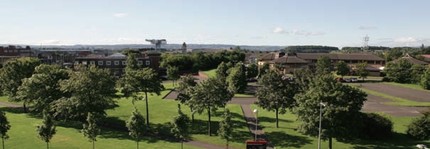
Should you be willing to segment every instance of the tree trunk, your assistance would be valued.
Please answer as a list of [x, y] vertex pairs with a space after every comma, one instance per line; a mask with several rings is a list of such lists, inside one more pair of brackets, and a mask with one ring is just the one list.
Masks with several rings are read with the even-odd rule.
[[3, 149], [5, 149], [4, 141], [4, 137], [2, 137], [2, 145]]
[[210, 111], [210, 107], [208, 107], [208, 135], [211, 136], [211, 118]]
[[145, 96], [146, 110], [146, 118], [148, 131], [150, 126], [149, 121], [149, 111], [148, 106], [149, 108], [148, 104], [148, 100], [147, 91], [145, 91]]
[[329, 149], [332, 149], [332, 137], [329, 137]]
[[226, 149], [230, 148], [229, 147], [229, 140], [227, 138], [226, 143]]
[[275, 109], [276, 115], [276, 128], [279, 128], [279, 124], [278, 113], [278, 109]]
[[48, 149], [49, 149], [49, 142], [46, 142], [47, 148]]
[[181, 149], [183, 149], [183, 140], [181, 138]]
[[95, 149], [95, 141], [93, 139], [92, 144], [93, 149]]
[[139, 149], [139, 141], [137, 140], [136, 139], [137, 149]]
[[25, 113], [27, 113], [26, 102], [24, 100], [23, 105], [24, 114]]
[[190, 109], [192, 116], [191, 114], [192, 121], [192, 125], [194, 122], [194, 115], [193, 108], [191, 106]]

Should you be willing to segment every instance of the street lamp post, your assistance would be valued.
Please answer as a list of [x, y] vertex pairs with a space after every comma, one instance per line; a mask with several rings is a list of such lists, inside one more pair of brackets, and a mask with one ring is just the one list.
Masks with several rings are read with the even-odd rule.
[[254, 140], [257, 141], [257, 137], [258, 123], [258, 111], [259, 110], [255, 109], [253, 111], [255, 114], [256, 120], [255, 127], [255, 131], [254, 132], [255, 136]]
[[320, 112], [319, 115], [320, 113], [319, 118], [319, 127], [318, 142], [318, 149], [321, 149], [321, 128], [322, 114], [322, 107], [325, 106], [323, 107], [327, 106], [323, 103], [321, 101], [319, 104], [320, 108]]

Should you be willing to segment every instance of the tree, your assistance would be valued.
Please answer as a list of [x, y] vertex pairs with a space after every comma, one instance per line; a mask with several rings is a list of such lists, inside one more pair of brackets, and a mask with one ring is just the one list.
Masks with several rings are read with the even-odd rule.
[[286, 109], [294, 106], [295, 102], [294, 97], [298, 90], [295, 83], [287, 80], [284, 80], [281, 74], [276, 72], [272, 70], [267, 73], [260, 78], [258, 82], [260, 86], [256, 94], [258, 99], [256, 104], [266, 110], [275, 111], [276, 117], [276, 127], [279, 128], [279, 124], [278, 113], [282, 114], [286, 113]]
[[410, 69], [412, 66], [411, 62], [410, 64], [406, 59], [399, 59], [401, 60], [391, 62], [387, 64], [386, 68], [383, 70], [385, 71], [388, 78], [393, 81], [399, 83], [407, 83], [411, 82], [411, 73]]
[[182, 81], [180, 81], [177, 89], [178, 95], [176, 99], [177, 100], [181, 103], [186, 105], [189, 106], [190, 110], [192, 113], [191, 118], [192, 116], [192, 122], [194, 122], [194, 117], [195, 111], [193, 110], [194, 105], [190, 104], [189, 101], [191, 99], [193, 91], [193, 87], [196, 86], [195, 78], [194, 77], [190, 75], [186, 75], [180, 79]]
[[173, 86], [175, 86], [175, 81], [180, 78], [178, 67], [173, 66], [169, 66], [167, 69], [167, 74], [168, 78], [172, 80], [173, 82]]
[[131, 52], [130, 51], [127, 55], [126, 63], [127, 63], [125, 70], [126, 72], [131, 70], [135, 70], [139, 69], [138, 63], [136, 58], [136, 54]]
[[49, 149], [49, 143], [51, 139], [56, 132], [55, 126], [51, 115], [46, 111], [44, 111], [43, 114], [43, 118], [42, 125], [39, 125], [37, 128], [37, 130], [39, 138], [45, 142], [46, 142], [47, 148], [48, 149]]
[[0, 135], [2, 136], [0, 136], [2, 140], [2, 145], [3, 149], [5, 148], [5, 146], [4, 141], [10, 137], [7, 134], [8, 130], [12, 127], [11, 126], [8, 121], [6, 115], [3, 111], [0, 111]]
[[408, 125], [407, 134], [417, 139], [423, 140], [427, 140], [430, 139], [430, 112], [427, 112], [422, 116], [413, 120], [411, 124]]
[[422, 77], [426, 69], [426, 67], [422, 65], [418, 64], [413, 64], [411, 68], [411, 72], [410, 73], [412, 78], [410, 83], [420, 83]]
[[258, 66], [254, 63], [250, 64], [249, 64], [246, 70], [246, 75], [248, 79], [255, 79], [256, 76], [257, 78], [258, 72]]
[[[0, 75], [0, 83], [2, 86], [3, 93], [4, 93], [9, 96], [9, 99], [13, 101], [17, 101], [17, 102], [21, 101], [20, 98], [16, 98], [19, 86], [21, 86], [22, 83], [22, 79], [30, 77], [32, 75], [35, 68], [37, 66], [40, 64], [40, 61], [36, 58], [23, 57], [23, 58], [14, 59], [6, 62], [1, 70]], [[27, 110], [26, 105], [26, 101], [23, 101], [23, 105], [25, 113]]]
[[37, 112], [41, 112], [48, 109], [51, 105], [51, 103], [63, 97], [63, 93], [60, 89], [60, 81], [68, 79], [68, 72], [57, 65], [51, 65], [43, 64], [36, 67], [33, 75], [28, 78], [24, 78], [21, 85], [18, 89], [17, 95], [16, 97], [19, 101], [23, 101], [29, 104], [32, 104], [32, 109]]
[[222, 62], [218, 65], [216, 72], [216, 77], [219, 78], [223, 78], [223, 79], [227, 78], [228, 74], [229, 67], [228, 67], [226, 63]]
[[227, 81], [229, 89], [230, 90], [235, 93], [244, 93], [245, 90], [247, 86], [247, 80], [246, 76], [245, 67], [243, 64], [244, 63], [237, 63], [234, 67], [230, 69], [230, 73], [229, 73], [226, 81]]
[[429, 90], [430, 88], [430, 68], [427, 68], [423, 75], [422, 75], [420, 83], [423, 88]]
[[64, 97], [60, 99], [53, 102], [52, 111], [55, 111], [54, 115], [58, 118], [79, 120], [84, 122], [88, 113], [91, 113], [102, 116], [105, 115], [105, 110], [110, 107], [114, 105], [113, 97], [114, 97], [116, 92], [115, 87], [114, 78], [110, 75], [110, 71], [106, 69], [100, 69], [92, 65], [88, 67], [82, 66], [77, 66], [75, 71], [69, 73], [70, 78], [66, 80], [62, 80], [60, 83], [60, 89], [63, 93]]
[[365, 62], [363, 63], [361, 63], [357, 64], [357, 68], [356, 71], [358, 76], [364, 81], [365, 77], [366, 79], [369, 73], [367, 69], [366, 71], [367, 63]]
[[350, 71], [350, 69], [348, 65], [343, 61], [339, 61], [336, 65], [336, 74], [341, 76], [343, 79], [343, 76], [347, 75]]
[[129, 134], [134, 140], [135, 138], [136, 146], [137, 144], [137, 149], [139, 149], [139, 142], [143, 136], [146, 127], [145, 126], [145, 119], [136, 108], [132, 113], [132, 114], [128, 120], [126, 124], [127, 129], [128, 127]]
[[265, 74], [270, 71], [270, 67], [269, 64], [265, 63], [263, 65], [259, 67], [258, 78], [259, 78]]
[[95, 148], [95, 141], [97, 141], [96, 138], [100, 132], [100, 130], [96, 123], [97, 123], [97, 119], [95, 115], [91, 113], [88, 113], [87, 120], [87, 124], [83, 124], [83, 128], [82, 131], [83, 135], [89, 139], [92, 143], [92, 145], [93, 149]]
[[203, 81], [197, 85], [194, 89], [191, 100], [189, 101], [194, 107], [197, 113], [201, 114], [202, 112], [206, 110], [208, 114], [208, 134], [210, 137], [211, 133], [211, 112], [213, 112], [217, 110], [217, 108], [221, 107], [225, 107], [225, 106], [229, 100], [230, 101], [233, 96], [233, 94], [228, 90], [228, 86], [218, 78], [210, 78], [208, 79]]
[[175, 137], [181, 140], [181, 149], [183, 148], [183, 141], [188, 137], [189, 133], [189, 125], [190, 121], [188, 117], [183, 113], [182, 112], [180, 108], [180, 104], [178, 104], [178, 113], [179, 115], [175, 117], [174, 118], [171, 124], [172, 124], [171, 132], [173, 133]]
[[233, 132], [233, 128], [231, 118], [232, 117], [230, 111], [227, 109], [225, 109], [222, 121], [221, 120], [219, 126], [221, 127], [219, 128], [218, 133], [221, 138], [226, 140], [226, 148], [228, 149], [229, 141], [233, 138], [232, 134]]
[[149, 116], [148, 93], [154, 93], [158, 95], [160, 95], [160, 93], [164, 88], [164, 86], [162, 84], [160, 79], [159, 79], [157, 74], [153, 69], [149, 68], [145, 68], [141, 71], [140, 71], [139, 75], [141, 79], [139, 80], [140, 84], [140, 90], [144, 92], [145, 96], [146, 115], [147, 126], [149, 129], [150, 125], [149, 120]]
[[323, 57], [319, 57], [316, 64], [316, 73], [319, 74], [329, 74], [331, 71], [331, 65], [330, 58], [326, 56], [321, 56]]
[[298, 129], [301, 133], [313, 136], [318, 136], [320, 104], [324, 103], [325, 105], [322, 116], [322, 132], [324, 138], [328, 138], [329, 142], [329, 148], [332, 149], [332, 138], [342, 139], [346, 139], [357, 136], [359, 134], [358, 130], [355, 126], [360, 123], [360, 112], [367, 95], [362, 91], [353, 87], [339, 83], [334, 79], [332, 75], [328, 74], [328, 75], [317, 76], [313, 78], [309, 85], [308, 90], [298, 94], [295, 97], [297, 104], [293, 111], [298, 115], [298, 119], [301, 123]]

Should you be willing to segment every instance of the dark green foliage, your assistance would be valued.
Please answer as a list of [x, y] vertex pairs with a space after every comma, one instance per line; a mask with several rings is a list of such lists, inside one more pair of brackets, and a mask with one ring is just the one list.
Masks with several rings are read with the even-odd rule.
[[221, 80], [217, 78], [210, 78], [208, 79], [203, 81], [196, 86], [195, 85], [191, 100], [188, 103], [194, 105], [194, 109], [197, 113], [201, 113], [205, 111], [205, 109], [208, 113], [208, 134], [211, 135], [211, 131], [210, 127], [211, 123], [211, 112], [215, 112], [218, 108], [223, 107], [227, 104], [228, 100], [229, 102], [233, 96], [233, 95], [228, 89], [228, 87], [226, 83]]
[[100, 129], [97, 125], [97, 120], [96, 115], [92, 114], [93, 113], [88, 113], [87, 117], [86, 122], [87, 123], [83, 124], [83, 128], [82, 131], [83, 135], [89, 139], [90, 142], [91, 140], [93, 147], [93, 149], [95, 148], [95, 141], [97, 141], [96, 138], [99, 134], [100, 133]]
[[60, 89], [60, 81], [68, 79], [68, 72], [64, 69], [57, 65], [51, 65], [43, 64], [36, 67], [33, 75], [29, 78], [23, 79], [22, 85], [18, 89], [17, 95], [16, 99], [27, 103], [32, 104], [32, 109], [37, 112], [41, 112], [48, 109], [54, 101], [58, 100], [64, 96], [62, 91]]
[[12, 127], [11, 126], [8, 121], [6, 115], [3, 111], [0, 111], [0, 136], [2, 140], [2, 143], [3, 149], [5, 148], [4, 141], [5, 140], [9, 138], [9, 136], [7, 134], [8, 130]]
[[339, 61], [336, 65], [336, 74], [342, 76], [342, 77], [348, 74], [349, 74], [350, 70], [349, 66], [343, 61]]
[[218, 133], [221, 138], [226, 140], [226, 148], [228, 148], [229, 142], [232, 138], [233, 140], [232, 132], [233, 134], [233, 124], [231, 119], [232, 117], [230, 111], [227, 109], [226, 108], [223, 117], [224, 118], [220, 121]]
[[298, 119], [301, 123], [298, 129], [301, 133], [314, 136], [318, 136], [319, 118], [319, 109], [320, 103], [325, 103], [326, 106], [323, 108], [322, 121], [323, 137], [329, 139], [329, 145], [331, 148], [331, 138], [346, 139], [357, 136], [359, 134], [358, 130], [355, 126], [360, 122], [360, 112], [367, 95], [362, 91], [353, 87], [339, 83], [330, 75], [321, 75], [315, 77], [310, 81], [308, 89], [303, 92], [296, 95], [295, 97], [297, 104], [293, 111], [298, 115]]
[[389, 119], [378, 114], [372, 113], [363, 113], [361, 119], [362, 126], [360, 131], [361, 135], [359, 135], [363, 138], [368, 139], [383, 139], [391, 137], [393, 133], [393, 124]]
[[305, 46], [288, 46], [284, 51], [288, 53], [293, 53], [291, 52], [300, 53], [328, 53], [332, 51], [337, 51], [340, 49], [336, 47], [322, 46], [307, 45]]
[[430, 139], [430, 112], [425, 112], [424, 115], [414, 120], [413, 121], [412, 123], [408, 125], [407, 134], [414, 138], [421, 140], [426, 140]]
[[126, 127], [128, 128], [129, 134], [132, 138], [136, 141], [137, 149], [139, 148], [139, 142], [143, 136], [144, 133], [146, 129], [145, 124], [145, 118], [135, 109], [132, 113], [132, 114], [129, 119], [128, 119], [126, 123]]
[[139, 69], [138, 62], [137, 63], [136, 53], [129, 52], [127, 55], [127, 59], [126, 60], [127, 64], [125, 69], [126, 69], [125, 71], [135, 70]]
[[66, 80], [60, 81], [60, 90], [64, 93], [65, 97], [62, 98], [53, 102], [52, 107], [56, 118], [81, 120], [82, 122], [86, 118], [88, 113], [91, 113], [99, 115], [105, 115], [105, 110], [110, 107], [114, 105], [113, 97], [114, 97], [116, 92], [114, 78], [110, 74], [109, 70], [96, 68], [94, 65], [88, 67], [80, 66], [76, 67], [76, 71], [70, 72], [70, 78]]
[[317, 75], [313, 71], [307, 68], [303, 69], [296, 69], [293, 73], [295, 83], [297, 83], [300, 92], [306, 91], [309, 87], [310, 83], [315, 75]]
[[275, 111], [276, 117], [276, 127], [279, 128], [279, 124], [278, 113], [282, 114], [286, 113], [286, 108], [291, 108], [295, 105], [295, 101], [294, 97], [298, 90], [297, 86], [294, 82], [282, 79], [283, 78], [281, 74], [275, 71], [270, 71], [262, 76], [258, 81], [260, 86], [256, 94], [258, 99], [257, 101], [257, 105], [267, 110], [271, 111]]
[[326, 56], [321, 56], [323, 57], [318, 58], [316, 65], [316, 73], [320, 75], [323, 74], [329, 74], [331, 71], [331, 65], [330, 58]]
[[427, 68], [422, 76], [420, 83], [421, 86], [425, 89], [430, 90], [430, 68]]
[[362, 78], [363, 81], [369, 74], [369, 72], [367, 69], [366, 71], [367, 63], [360, 63], [355, 67], [357, 67], [356, 72], [359, 77]]
[[228, 75], [228, 69], [229, 71], [230, 67], [228, 67], [226, 63], [222, 62], [218, 65], [218, 66], [216, 70], [216, 77], [219, 78], [223, 78], [224, 80], [226, 79]]
[[197, 84], [194, 77], [190, 75], [186, 75], [180, 79], [179, 85], [176, 91], [179, 93], [176, 100], [180, 101], [180, 103], [188, 105], [190, 107], [190, 111], [192, 111], [192, 120], [194, 123], [194, 111], [193, 109], [194, 105], [189, 103], [188, 101], [191, 99], [193, 92], [193, 87], [197, 85]]
[[[22, 79], [30, 77], [33, 73], [36, 66], [40, 65], [40, 61], [36, 58], [23, 57], [23, 58], [14, 59], [6, 62], [1, 69], [0, 74], [0, 82], [2, 89], [3, 93], [9, 96], [9, 99], [13, 101], [19, 101], [22, 99], [16, 98], [16, 96], [18, 91], [19, 85], [20, 87], [22, 83]], [[26, 102], [23, 102], [24, 110], [26, 110]]]
[[234, 67], [229, 70], [229, 72], [228, 76], [226, 80], [229, 86], [229, 90], [234, 93], [244, 93], [245, 90], [247, 86], [247, 82], [245, 66], [244, 67], [243, 63], [237, 63]]
[[264, 64], [263, 65], [259, 67], [258, 72], [258, 78], [262, 77], [264, 75], [270, 71], [270, 67], [269, 64], [266, 63]]
[[257, 77], [258, 73], [258, 66], [254, 63], [250, 64], [249, 64], [246, 69], [246, 73], [247, 79], [255, 79], [253, 78]]
[[49, 143], [53, 136], [56, 132], [55, 126], [51, 115], [46, 111], [44, 111], [43, 114], [43, 118], [42, 125], [37, 126], [37, 130], [39, 138], [45, 142], [46, 142], [47, 145], [47, 149], [49, 149]]
[[173, 86], [175, 86], [175, 81], [180, 78], [180, 76], [179, 72], [178, 67], [173, 66], [169, 66], [167, 69], [167, 75], [169, 79], [173, 81]]
[[178, 103], [178, 113], [179, 115], [175, 117], [174, 118], [171, 124], [172, 124], [172, 127], [171, 129], [172, 135], [173, 133], [175, 137], [181, 140], [181, 149], [183, 146], [183, 142], [185, 139], [189, 137], [189, 127], [190, 121], [188, 116], [181, 112], [180, 106]]
[[413, 64], [411, 68], [411, 82], [409, 83], [416, 83], [416, 84], [420, 83], [422, 77], [426, 69], [426, 67], [422, 65], [418, 64]]
[[412, 64], [408, 62], [408, 61], [404, 59], [400, 59], [400, 60], [393, 62], [388, 63], [385, 68], [384, 71], [386, 72], [387, 78], [388, 78], [393, 81], [399, 83], [408, 83], [412, 82], [411, 71]]

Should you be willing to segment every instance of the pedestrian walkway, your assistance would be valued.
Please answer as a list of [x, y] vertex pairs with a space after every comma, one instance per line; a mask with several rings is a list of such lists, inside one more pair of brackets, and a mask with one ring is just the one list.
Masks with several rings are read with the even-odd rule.
[[[269, 146], [271, 146], [269, 141], [267, 137], [262, 129], [259, 125], [256, 125], [258, 121], [257, 120], [255, 115], [252, 109], [250, 104], [241, 104], [241, 109], [242, 107], [243, 114], [248, 125], [249, 131], [254, 135], [255, 139], [263, 139], [269, 142]], [[268, 149], [272, 149], [272, 147], [267, 147]]]

